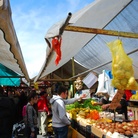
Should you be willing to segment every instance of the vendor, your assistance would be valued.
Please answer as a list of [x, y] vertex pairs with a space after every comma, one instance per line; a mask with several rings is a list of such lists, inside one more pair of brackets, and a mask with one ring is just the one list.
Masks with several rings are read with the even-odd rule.
[[[120, 114], [124, 114], [125, 120], [128, 120], [127, 109], [127, 104], [128, 106], [126, 99], [126, 95], [124, 94], [120, 101], [120, 103], [118, 103], [118, 105], [116, 109], [116, 113], [117, 112]], [[109, 108], [110, 104], [111, 103], [102, 105], [102, 109], [107, 110], [105, 109]]]
[[82, 78], [80, 77], [78, 77], [75, 82], [75, 87], [77, 91], [76, 92], [74, 96], [75, 98], [79, 97], [82, 93], [83, 85]]

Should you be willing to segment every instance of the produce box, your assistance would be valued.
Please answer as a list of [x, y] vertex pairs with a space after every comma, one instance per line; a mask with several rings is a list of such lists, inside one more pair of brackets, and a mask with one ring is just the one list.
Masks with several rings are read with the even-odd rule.
[[95, 135], [100, 138], [103, 138], [103, 135], [107, 134], [103, 132], [99, 129], [94, 127], [91, 127], [91, 132]]
[[77, 131], [71, 127], [69, 127], [68, 136], [67, 138], [86, 138], [84, 136]]
[[91, 128], [92, 126], [87, 124], [85, 121], [81, 121], [76, 123], [77, 124], [76, 127], [77, 125], [76, 129], [78, 132], [84, 136], [86, 137], [84, 138], [90, 138], [92, 133], [91, 132]]

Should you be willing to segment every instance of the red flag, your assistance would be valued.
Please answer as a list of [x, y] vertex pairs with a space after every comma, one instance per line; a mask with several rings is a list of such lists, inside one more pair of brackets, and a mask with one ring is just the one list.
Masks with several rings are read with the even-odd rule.
[[52, 39], [52, 47], [56, 53], [57, 55], [55, 60], [55, 64], [58, 65], [60, 60], [61, 60], [61, 44], [62, 38], [60, 37], [61, 38], [55, 37]]

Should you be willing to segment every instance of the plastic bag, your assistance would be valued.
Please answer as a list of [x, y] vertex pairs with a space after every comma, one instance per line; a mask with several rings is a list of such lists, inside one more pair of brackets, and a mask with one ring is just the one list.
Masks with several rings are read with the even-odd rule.
[[128, 56], [125, 52], [123, 47], [122, 42], [121, 40], [116, 40], [107, 44], [110, 49], [110, 50], [112, 54], [112, 75], [113, 73], [112, 85], [116, 88], [120, 90], [136, 90], [138, 89], [138, 85], [134, 77], [134, 71], [132, 65], [132, 59], [129, 57]]
[[107, 93], [109, 91], [105, 88], [105, 84], [104, 86], [106, 80], [107, 80], [105, 77], [104, 71], [102, 74], [99, 74], [98, 79], [98, 86], [96, 94], [101, 93]]

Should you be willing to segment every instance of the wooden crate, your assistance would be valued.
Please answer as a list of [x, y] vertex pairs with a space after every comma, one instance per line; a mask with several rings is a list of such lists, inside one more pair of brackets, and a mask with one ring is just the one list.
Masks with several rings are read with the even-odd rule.
[[67, 138], [86, 138], [82, 135], [77, 131], [71, 127], [69, 127], [68, 136]]
[[133, 114], [133, 120], [138, 120], [138, 107], [132, 107], [128, 106], [128, 110], [131, 110]]

